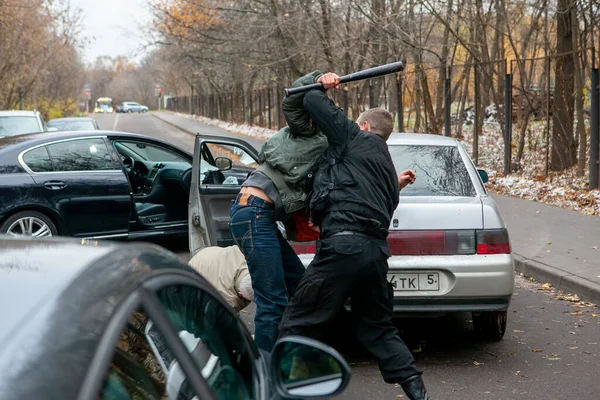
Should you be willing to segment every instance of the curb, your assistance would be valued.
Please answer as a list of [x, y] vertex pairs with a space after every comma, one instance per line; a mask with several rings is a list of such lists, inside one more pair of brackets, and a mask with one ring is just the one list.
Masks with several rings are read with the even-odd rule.
[[600, 304], [600, 284], [593, 282], [581, 277], [543, 263], [526, 258], [514, 253], [515, 263], [515, 271], [534, 278], [539, 282], [547, 282], [551, 284], [553, 288], [561, 290], [567, 293], [577, 294], [580, 299], [589, 302], [596, 304]]

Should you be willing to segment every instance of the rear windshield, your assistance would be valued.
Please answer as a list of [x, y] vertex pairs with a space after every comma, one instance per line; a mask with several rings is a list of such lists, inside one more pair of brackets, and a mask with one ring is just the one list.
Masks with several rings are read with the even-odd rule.
[[476, 192], [466, 166], [457, 147], [451, 146], [415, 145], [390, 145], [389, 148], [397, 173], [411, 168], [417, 175], [416, 182], [402, 190], [402, 196], [476, 196]]
[[35, 117], [17, 116], [0, 116], [0, 136], [13, 136], [23, 134], [41, 132], [39, 120]]
[[59, 130], [65, 131], [76, 130], [95, 130], [95, 126], [91, 120], [74, 120], [66, 121], [49, 121], [47, 126], [56, 128]]

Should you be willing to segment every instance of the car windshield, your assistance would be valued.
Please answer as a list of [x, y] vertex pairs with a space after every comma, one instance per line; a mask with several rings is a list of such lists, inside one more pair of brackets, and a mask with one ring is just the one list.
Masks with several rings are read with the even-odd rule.
[[39, 121], [35, 116], [0, 116], [0, 136], [14, 136], [22, 134], [33, 133], [41, 131]]
[[59, 130], [65, 131], [76, 130], [94, 130], [95, 128], [93, 121], [89, 120], [74, 120], [66, 121], [49, 121], [47, 126], [56, 128]]
[[476, 192], [466, 166], [456, 146], [416, 145], [391, 145], [389, 148], [397, 173], [409, 169], [414, 170], [417, 176], [416, 182], [402, 190], [402, 196], [475, 196]]

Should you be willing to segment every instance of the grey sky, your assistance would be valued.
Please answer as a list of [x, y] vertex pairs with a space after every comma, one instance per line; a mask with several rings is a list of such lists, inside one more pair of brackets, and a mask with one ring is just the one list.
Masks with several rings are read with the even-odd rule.
[[144, 36], [139, 26], [145, 26], [151, 18], [148, 5], [148, 0], [71, 0], [72, 4], [83, 11], [83, 33], [89, 41], [84, 52], [84, 62], [92, 62], [99, 56], [107, 55], [112, 56], [123, 55], [138, 60], [142, 57], [139, 52], [140, 47], [144, 42]]

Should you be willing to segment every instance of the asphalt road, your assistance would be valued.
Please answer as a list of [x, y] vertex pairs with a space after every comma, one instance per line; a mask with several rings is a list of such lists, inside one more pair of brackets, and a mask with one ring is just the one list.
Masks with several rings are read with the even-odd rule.
[[[469, 313], [429, 319], [398, 319], [397, 324], [403, 338], [414, 352], [417, 364], [424, 372], [424, 379], [433, 399], [479, 400], [484, 399], [520, 400], [525, 399], [562, 399], [595, 400], [600, 399], [600, 312], [598, 308], [558, 299], [555, 292], [544, 290], [541, 284], [517, 277], [514, 295], [509, 312], [507, 333], [502, 341], [492, 343], [477, 341], [472, 334]], [[349, 387], [339, 399], [406, 399], [401, 389], [384, 383], [372, 358], [356, 344], [346, 339], [340, 349], [351, 365], [353, 374]], [[149, 115], [96, 116], [101, 128], [140, 133], [159, 138], [192, 151], [193, 137]], [[249, 329], [253, 329], [251, 321], [253, 309], [243, 310], [242, 316]], [[225, 131], [207, 126], [203, 134], [228, 135]], [[348, 336], [343, 332], [335, 332], [341, 336]]]

